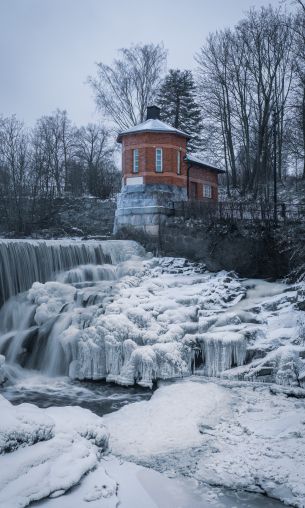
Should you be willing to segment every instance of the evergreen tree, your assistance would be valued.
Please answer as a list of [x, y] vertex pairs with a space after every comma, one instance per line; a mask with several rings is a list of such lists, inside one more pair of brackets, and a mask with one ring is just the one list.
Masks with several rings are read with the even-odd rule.
[[197, 152], [201, 150], [201, 142], [202, 120], [200, 107], [196, 101], [196, 88], [192, 74], [189, 70], [182, 71], [178, 69], [171, 69], [161, 85], [158, 97], [158, 103], [161, 109], [161, 120], [169, 124], [178, 129], [185, 131], [192, 137], [188, 144], [189, 151]]

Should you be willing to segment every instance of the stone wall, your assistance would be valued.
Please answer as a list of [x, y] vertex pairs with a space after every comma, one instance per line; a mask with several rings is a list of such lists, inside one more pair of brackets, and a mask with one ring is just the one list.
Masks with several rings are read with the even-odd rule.
[[80, 198], [72, 198], [68, 200], [64, 199], [59, 204], [58, 212], [55, 217], [55, 222], [58, 226], [67, 230], [68, 231], [72, 228], [78, 229], [84, 235], [90, 235], [111, 236], [113, 231], [114, 219], [116, 207], [116, 200], [103, 200], [91, 197], [82, 197]]
[[4, 223], [2, 225], [0, 219], [0, 236], [15, 238], [26, 237], [30, 236], [36, 238], [56, 238], [68, 236], [76, 236], [80, 237], [93, 236], [107, 237], [111, 236], [113, 231], [116, 203], [113, 199], [106, 200], [90, 197], [82, 197], [76, 198], [67, 195], [56, 199], [52, 204], [52, 208], [46, 216], [40, 221], [29, 224], [28, 230], [22, 235], [18, 232], [9, 230]]
[[163, 254], [185, 257], [191, 260], [204, 262], [210, 271], [227, 270], [233, 270], [245, 277], [279, 278], [288, 274], [288, 264], [285, 254], [279, 251], [277, 236], [274, 231], [260, 226], [240, 224], [215, 224], [208, 227], [193, 220], [186, 221], [179, 219], [169, 219], [162, 226], [160, 237], [160, 248]]

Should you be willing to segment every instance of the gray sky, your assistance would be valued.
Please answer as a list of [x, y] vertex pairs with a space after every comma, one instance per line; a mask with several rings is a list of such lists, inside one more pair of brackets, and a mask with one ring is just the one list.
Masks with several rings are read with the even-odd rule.
[[8, 115], [13, 113], [30, 125], [41, 115], [50, 113], [58, 107], [67, 110], [70, 117], [77, 125], [97, 120], [98, 116], [96, 112], [91, 90], [86, 83], [87, 76], [95, 73], [95, 62], [111, 63], [118, 48], [127, 47], [132, 43], [159, 42], [163, 41], [165, 48], [169, 49], [168, 67], [193, 68], [195, 64], [193, 58], [195, 52], [200, 48], [209, 32], [228, 26], [233, 26], [250, 6], [279, 5], [279, 0], [62, 0], [0, 0], [0, 114]]

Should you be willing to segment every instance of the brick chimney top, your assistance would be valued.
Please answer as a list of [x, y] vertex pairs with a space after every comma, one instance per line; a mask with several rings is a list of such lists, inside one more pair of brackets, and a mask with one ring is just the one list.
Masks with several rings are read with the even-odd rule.
[[147, 107], [147, 116], [146, 120], [153, 119], [160, 119], [160, 108], [157, 106], [153, 105]]

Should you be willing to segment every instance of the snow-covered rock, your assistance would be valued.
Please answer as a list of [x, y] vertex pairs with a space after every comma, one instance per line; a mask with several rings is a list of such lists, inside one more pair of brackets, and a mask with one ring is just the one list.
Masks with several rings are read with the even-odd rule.
[[31, 445], [37, 442], [47, 440], [53, 437], [53, 432], [54, 424], [53, 420], [46, 415], [44, 411], [31, 404], [22, 404], [19, 406], [13, 406], [5, 399], [0, 394], [0, 454], [11, 452], [22, 446]]
[[112, 429], [110, 436], [110, 446], [113, 453], [131, 458], [136, 461], [158, 455], [189, 449], [200, 445], [202, 441], [202, 436], [200, 432], [200, 425], [203, 421], [211, 426], [230, 410], [230, 392], [214, 384], [203, 384], [191, 382], [185, 382], [171, 385], [157, 389], [148, 403], [142, 401], [129, 405], [114, 413], [104, 416], [104, 420], [107, 426]]
[[[10, 453], [0, 456], [0, 506], [7, 508], [22, 508], [33, 502], [49, 496], [56, 496], [61, 495], [79, 482], [82, 477], [98, 465], [101, 453], [105, 452], [108, 446], [108, 433], [101, 418], [92, 413], [88, 410], [77, 407], [72, 407], [40, 409], [30, 404], [22, 404], [18, 406], [13, 406], [1, 396], [0, 401], [0, 451]], [[112, 490], [108, 491], [110, 496], [115, 494], [115, 488], [112, 481]], [[103, 492], [99, 492], [99, 498], [103, 497]], [[92, 491], [91, 497], [95, 495]]]

